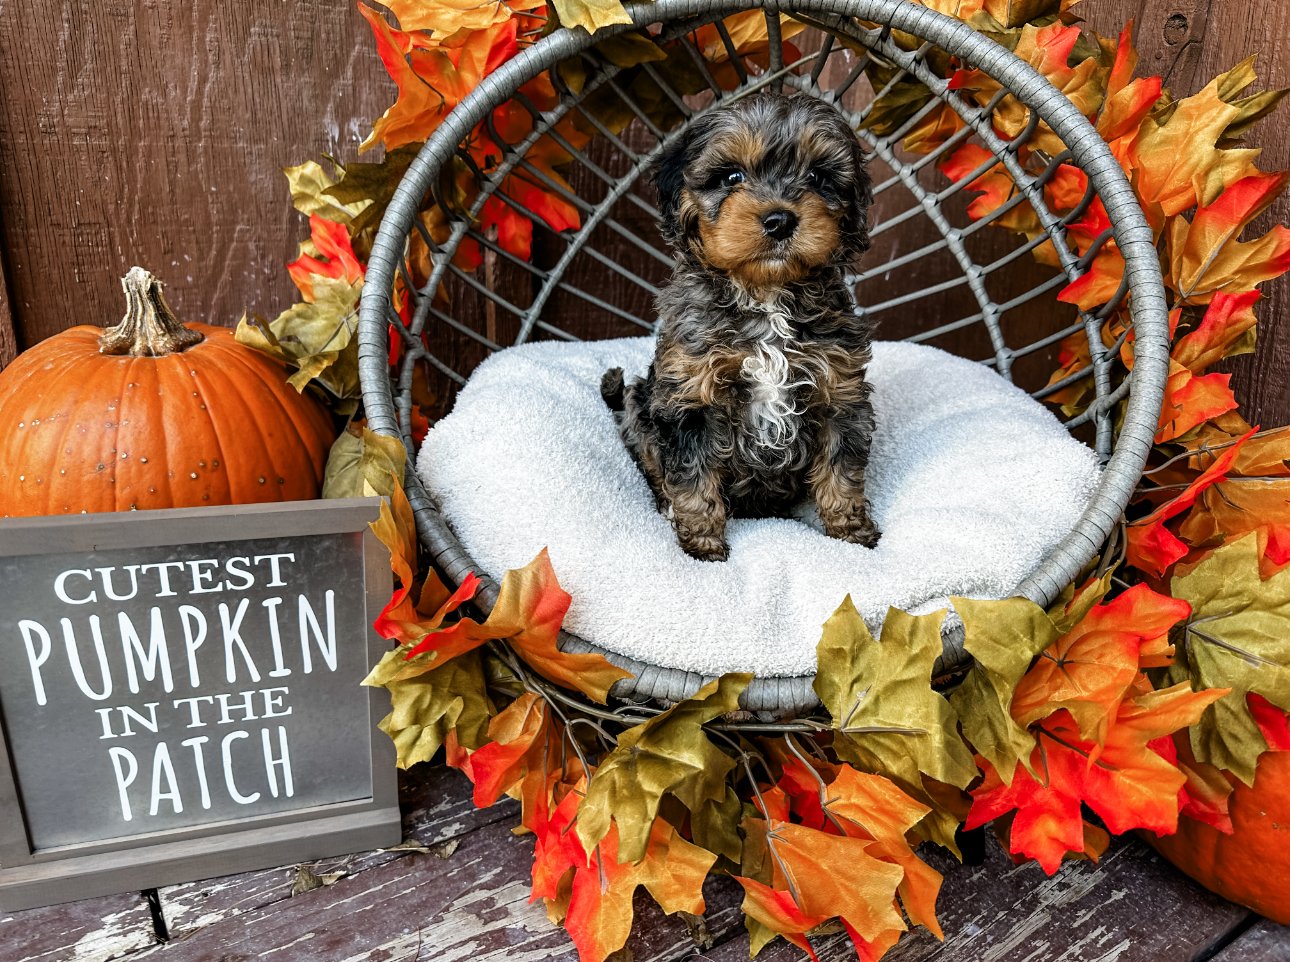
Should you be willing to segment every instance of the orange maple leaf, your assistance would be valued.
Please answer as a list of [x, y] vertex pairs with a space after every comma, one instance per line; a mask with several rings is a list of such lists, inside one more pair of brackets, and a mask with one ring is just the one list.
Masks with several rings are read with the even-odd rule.
[[1225, 187], [1252, 173], [1257, 150], [1237, 148], [1219, 149], [1229, 127], [1241, 121], [1246, 112], [1241, 103], [1231, 99], [1254, 79], [1247, 62], [1218, 77], [1193, 96], [1165, 105], [1144, 120], [1125, 158], [1137, 176], [1135, 189], [1145, 208], [1158, 206], [1165, 216], [1175, 216], [1195, 206], [1211, 203]]
[[1105, 604], [1095, 606], [1069, 630], [1045, 650], [1017, 685], [1010, 711], [1017, 722], [1026, 727], [1062, 709], [1070, 713], [1083, 737], [1102, 742], [1137, 677], [1143, 651], [1157, 652], [1168, 647], [1168, 630], [1191, 612], [1189, 603], [1160, 594], [1139, 583]]
[[[697, 916], [705, 911], [703, 884], [717, 857], [681, 837], [670, 823], [660, 818], [654, 821], [645, 857], [637, 863], [619, 864], [616, 827], [601, 841], [583, 865], [575, 866], [564, 923], [578, 951], [581, 962], [600, 962], [626, 944], [633, 921], [633, 895], [643, 885], [665, 913], [686, 912]], [[567, 836], [576, 842], [577, 834], [569, 829]]]
[[1056, 871], [1065, 854], [1086, 852], [1085, 827], [1080, 807], [1086, 803], [1116, 835], [1138, 827], [1166, 835], [1175, 831], [1181, 802], [1180, 793], [1187, 780], [1179, 768], [1149, 746], [1155, 740], [1194, 723], [1210, 704], [1227, 694], [1227, 688], [1193, 692], [1187, 682], [1162, 691], [1150, 691], [1122, 701], [1102, 743], [1084, 738], [1070, 713], [1060, 709], [1036, 728], [1038, 737], [1028, 770], [1020, 767], [1006, 786], [988, 761], [979, 759], [986, 780], [972, 792], [973, 804], [965, 827], [973, 828], [1014, 812], [1008, 843], [1012, 852], [1036, 859], [1049, 875]]
[[497, 602], [484, 624], [466, 617], [447, 628], [427, 635], [407, 653], [408, 659], [429, 650], [436, 653], [436, 664], [494, 640], [506, 639], [519, 656], [548, 680], [581, 691], [602, 704], [607, 701], [609, 689], [620, 679], [630, 677], [630, 673], [614, 666], [600, 654], [562, 652], [558, 645], [558, 634], [572, 598], [559, 585], [544, 548], [535, 559], [523, 568], [509, 571], [503, 577]]
[[480, 581], [471, 573], [456, 590], [450, 592], [433, 570], [428, 571], [424, 580], [418, 585], [414, 572], [417, 559], [417, 538], [412, 510], [402, 486], [395, 483], [388, 499], [381, 502], [378, 519], [369, 527], [390, 553], [391, 569], [400, 584], [374, 622], [374, 628], [381, 637], [407, 643], [418, 641], [429, 632], [437, 629], [446, 617], [475, 595]]
[[1223, 358], [1253, 351], [1253, 332], [1257, 323], [1253, 307], [1261, 296], [1258, 291], [1251, 290], [1232, 294], [1221, 292], [1215, 294], [1200, 322], [1197, 326], [1175, 342], [1171, 354], [1172, 359], [1195, 373], [1199, 373]]
[[1170, 268], [1167, 281], [1185, 303], [1208, 303], [1219, 291], [1233, 294], [1252, 290], [1260, 283], [1290, 271], [1290, 229], [1278, 224], [1257, 240], [1242, 243], [1237, 239], [1246, 226], [1281, 194], [1290, 180], [1290, 172], [1261, 175], [1257, 172], [1229, 186], [1210, 203], [1197, 209], [1190, 223], [1183, 217], [1171, 218], [1166, 229]]
[[[1290, 427], [1255, 432], [1243, 438], [1230, 436], [1224, 429], [1216, 427], [1202, 432], [1195, 443], [1197, 471], [1205, 461], [1219, 457], [1217, 452], [1237, 448], [1235, 457], [1219, 477], [1202, 490], [1178, 530], [1178, 536], [1196, 548], [1192, 556], [1197, 562], [1213, 549], [1251, 532], [1257, 532], [1261, 575], [1266, 579], [1290, 563]], [[1237, 429], [1251, 430], [1240, 419]]]
[[1155, 440], [1157, 444], [1165, 443], [1186, 434], [1198, 426], [1223, 414], [1237, 409], [1238, 404], [1230, 387], [1231, 374], [1216, 373], [1198, 375], [1175, 360], [1171, 360], [1165, 396], [1159, 417]]

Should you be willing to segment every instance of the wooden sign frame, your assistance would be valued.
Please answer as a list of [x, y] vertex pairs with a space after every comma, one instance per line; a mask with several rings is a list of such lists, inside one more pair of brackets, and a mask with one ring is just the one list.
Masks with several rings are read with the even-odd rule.
[[[402, 839], [394, 748], [377, 723], [389, 710], [388, 697], [381, 689], [362, 689], [354, 677], [355, 697], [366, 697], [370, 731], [371, 796], [309, 807], [41, 849], [33, 847], [23, 804], [39, 801], [23, 798], [14, 763], [9, 727], [0, 716], [0, 910], [9, 911], [277, 866], [395, 845]], [[372, 620], [390, 597], [391, 579], [387, 552], [366, 526], [378, 516], [379, 498], [348, 499], [62, 517], [0, 520], [0, 561], [12, 557], [328, 535], [362, 532], [367, 666], [374, 666], [390, 645], [371, 629]]]

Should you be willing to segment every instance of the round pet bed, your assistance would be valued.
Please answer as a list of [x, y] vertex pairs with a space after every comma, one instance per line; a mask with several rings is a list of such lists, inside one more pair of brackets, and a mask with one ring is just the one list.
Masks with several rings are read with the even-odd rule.
[[[684, 554], [621, 439], [598, 390], [602, 372], [618, 365], [629, 375], [642, 375], [654, 352], [651, 338], [579, 343], [533, 343], [501, 351], [480, 365], [458, 397], [453, 412], [432, 429], [422, 445], [417, 470], [451, 528], [484, 574], [495, 578], [526, 563], [544, 547], [572, 601], [565, 628], [606, 650], [640, 663], [710, 676], [744, 670], [767, 677], [812, 675], [821, 626], [848, 593], [875, 633], [890, 606], [919, 613], [947, 606], [949, 595], [1005, 598], [1073, 527], [1095, 492], [1101, 473], [1094, 451], [1072, 438], [1048, 409], [990, 369], [931, 347], [897, 342], [876, 343], [870, 368], [877, 422], [866, 487], [883, 538], [874, 550], [825, 536], [807, 504], [797, 518], [732, 519], [728, 562], [699, 562]], [[958, 640], [950, 620], [947, 641]]]

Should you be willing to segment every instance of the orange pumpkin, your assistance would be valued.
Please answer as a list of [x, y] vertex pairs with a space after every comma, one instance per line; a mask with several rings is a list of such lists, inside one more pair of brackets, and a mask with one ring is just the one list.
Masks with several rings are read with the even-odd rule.
[[329, 413], [318, 401], [291, 388], [281, 364], [237, 342], [229, 329], [201, 324], [181, 325], [164, 301], [159, 281], [137, 266], [122, 281], [128, 308], [122, 323], [105, 331], [89, 325], [70, 328], [32, 347], [0, 373], [0, 516], [26, 516], [312, 499], [318, 496], [327, 455], [335, 433]]
[[[1147, 840], [1170, 862], [1209, 889], [1282, 924], [1290, 924], [1290, 751], [1273, 751], [1259, 757], [1253, 786], [1246, 786], [1230, 774], [1226, 776], [1234, 786], [1228, 806], [1235, 833], [1226, 835], [1202, 822], [1180, 816], [1177, 834], [1159, 838], [1147, 834]], [[1192, 758], [1185, 734], [1174, 739], [1181, 758]]]

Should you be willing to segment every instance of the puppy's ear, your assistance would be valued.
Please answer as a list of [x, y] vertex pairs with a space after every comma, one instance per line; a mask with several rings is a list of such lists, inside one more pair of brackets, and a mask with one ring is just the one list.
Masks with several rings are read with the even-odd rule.
[[682, 232], [678, 216], [684, 182], [684, 175], [690, 148], [694, 138], [694, 129], [686, 130], [656, 162], [651, 171], [651, 176], [658, 195], [658, 203], [662, 222], [661, 229], [664, 239], [673, 244], [678, 244]]
[[842, 224], [843, 242], [842, 246], [847, 261], [854, 260], [870, 248], [868, 211], [872, 201], [872, 182], [867, 167], [867, 156], [857, 139], [854, 144], [854, 167], [856, 174], [847, 201], [847, 207]]

